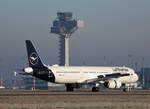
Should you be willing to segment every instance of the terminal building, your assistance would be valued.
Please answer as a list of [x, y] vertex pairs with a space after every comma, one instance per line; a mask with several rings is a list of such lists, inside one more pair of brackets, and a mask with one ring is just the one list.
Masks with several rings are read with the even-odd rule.
[[48, 82], [34, 77], [28, 76], [27, 76], [23, 77], [23, 79], [24, 89], [29, 90], [48, 90]]
[[147, 89], [145, 90], [150, 89], [150, 68], [141, 68], [142, 79], [143, 89]]

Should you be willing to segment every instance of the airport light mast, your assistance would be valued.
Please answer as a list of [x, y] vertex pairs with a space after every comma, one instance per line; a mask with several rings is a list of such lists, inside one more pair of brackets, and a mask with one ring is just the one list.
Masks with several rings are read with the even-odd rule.
[[54, 33], [59, 35], [59, 40], [60, 38], [59, 43], [60, 41], [59, 47], [60, 45], [59, 51], [60, 49], [59, 56], [60, 60], [59, 61], [59, 65], [63, 66], [66, 65], [64, 66], [69, 66], [69, 39], [72, 33], [73, 34], [79, 27], [83, 27], [83, 21], [79, 20], [76, 20], [72, 19], [72, 12], [57, 12], [57, 16], [56, 20], [53, 21], [53, 27], [51, 27], [51, 33]]

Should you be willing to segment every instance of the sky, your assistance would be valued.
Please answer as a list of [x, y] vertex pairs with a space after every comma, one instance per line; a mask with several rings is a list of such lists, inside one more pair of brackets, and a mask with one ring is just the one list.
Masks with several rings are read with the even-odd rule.
[[150, 67], [150, 42], [150, 1], [148, 0], [0, 0], [0, 70], [3, 76], [10, 75], [8, 78], [12, 78], [13, 71], [17, 69], [22, 68], [27, 65], [27, 57], [25, 45], [25, 40], [32, 40], [38, 51], [44, 63], [49, 65], [58, 64], [58, 54], [59, 50], [58, 41], [58, 35], [50, 33], [50, 27], [52, 26], [52, 22], [56, 19], [56, 13], [59, 11], [65, 12], [66, 11], [73, 12], [74, 19], [80, 19], [84, 21], [84, 27], [79, 29], [71, 36], [70, 41], [70, 65], [91, 65], [96, 66], [107, 65], [128, 66], [132, 63], [137, 63], [138, 68], [140, 68], [144, 62], [145, 67]]

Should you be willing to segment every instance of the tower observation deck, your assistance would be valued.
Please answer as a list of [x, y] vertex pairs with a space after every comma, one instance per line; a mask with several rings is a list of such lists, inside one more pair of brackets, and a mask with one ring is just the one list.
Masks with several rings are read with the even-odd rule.
[[83, 21], [79, 20], [74, 20], [72, 17], [72, 12], [57, 12], [57, 16], [56, 20], [53, 21], [53, 27], [51, 27], [51, 33], [54, 33], [59, 35], [59, 65], [62, 66], [69, 66], [69, 38], [71, 37], [71, 33], [72, 35], [79, 27], [83, 27], [84, 24]]

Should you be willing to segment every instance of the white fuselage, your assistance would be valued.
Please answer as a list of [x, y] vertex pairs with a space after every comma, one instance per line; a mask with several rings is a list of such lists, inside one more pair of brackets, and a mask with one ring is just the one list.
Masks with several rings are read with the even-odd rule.
[[52, 66], [48, 66], [49, 69], [54, 73], [55, 77], [55, 83], [63, 84], [66, 83], [82, 83], [86, 81], [87, 80], [93, 79], [94, 78], [98, 78], [99, 75], [103, 75], [105, 78], [105, 75], [118, 73], [125, 74], [130, 74], [129, 76], [125, 76], [116, 78], [114, 79], [118, 79], [121, 83], [133, 83], [137, 81], [138, 80], [138, 76], [137, 75], [134, 71], [133, 69], [125, 67], [68, 67]]

